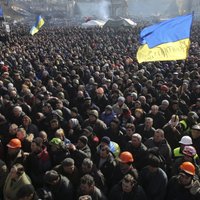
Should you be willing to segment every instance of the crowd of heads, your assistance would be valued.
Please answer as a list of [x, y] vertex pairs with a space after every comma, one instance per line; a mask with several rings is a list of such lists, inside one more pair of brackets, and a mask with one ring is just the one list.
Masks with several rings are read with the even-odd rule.
[[[114, 198], [116, 184], [121, 184], [121, 190], [126, 193], [131, 193], [134, 189], [142, 186], [144, 190], [141, 194], [151, 199], [151, 193], [144, 183], [146, 172], [155, 173], [158, 169], [162, 170], [162, 177], [165, 181], [165, 191], [160, 199], [164, 199], [167, 188], [168, 179], [177, 176], [177, 184], [190, 185], [192, 181], [198, 180], [199, 172], [200, 140], [200, 90], [199, 25], [195, 23], [192, 30], [191, 45], [188, 58], [183, 61], [171, 61], [146, 63], [138, 64], [135, 55], [139, 45], [138, 34], [145, 23], [141, 23], [136, 28], [104, 29], [97, 28], [83, 29], [79, 27], [46, 27], [34, 36], [29, 35], [28, 27], [20, 25], [11, 27], [11, 33], [7, 36], [1, 29], [0, 68], [0, 158], [2, 162], [0, 171], [6, 166], [4, 181], [0, 182], [2, 193], [5, 199], [38, 199], [61, 199], [68, 195], [70, 199], [98, 199]], [[23, 176], [20, 187], [11, 194], [13, 179], [17, 181]], [[59, 193], [58, 187], [62, 184], [63, 190]], [[190, 176], [189, 180], [184, 176]]]

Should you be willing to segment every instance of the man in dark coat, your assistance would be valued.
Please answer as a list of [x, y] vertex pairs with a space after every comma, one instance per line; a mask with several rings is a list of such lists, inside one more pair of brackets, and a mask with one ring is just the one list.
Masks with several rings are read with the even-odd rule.
[[199, 200], [200, 198], [200, 182], [195, 177], [195, 167], [192, 163], [188, 162], [185, 162], [181, 164], [180, 168], [180, 172], [177, 176], [173, 176], [170, 180], [168, 184], [167, 194], [166, 196], [166, 200]]
[[68, 200], [72, 200], [74, 199], [73, 194], [73, 187], [71, 183], [68, 178], [64, 177], [65, 176], [60, 175], [54, 170], [49, 170], [51, 171], [47, 171], [44, 176], [44, 181], [47, 188], [51, 191], [54, 198], [54, 199], [61, 200], [65, 200], [67, 198]]
[[49, 155], [47, 149], [43, 144], [43, 142], [42, 138], [38, 137], [36, 138], [35, 138], [31, 144], [31, 148], [32, 152], [29, 155], [26, 160], [26, 171], [30, 178], [31, 178], [33, 184], [36, 188], [42, 186], [43, 175], [44, 175], [46, 171], [51, 169], [51, 164]]
[[131, 152], [134, 158], [134, 165], [136, 168], [136, 169], [140, 171], [145, 165], [146, 164], [146, 160], [148, 155], [147, 148], [142, 142], [142, 138], [140, 134], [136, 133], [135, 132], [132, 136], [132, 138], [127, 144], [125, 150], [130, 152], [130, 154]]
[[77, 200], [79, 196], [87, 195], [91, 196], [92, 200], [105, 200], [107, 199], [103, 193], [102, 193], [100, 189], [99, 189], [95, 186], [95, 182], [92, 176], [88, 174], [87, 174], [82, 177], [80, 182], [80, 186], [77, 192]]
[[117, 184], [112, 188], [110, 193], [109, 195], [109, 199], [119, 200], [123, 199], [124, 200], [147, 200], [146, 195], [143, 189], [140, 185], [137, 184], [137, 182], [132, 175], [128, 174], [126, 175], [125, 175], [121, 182]]

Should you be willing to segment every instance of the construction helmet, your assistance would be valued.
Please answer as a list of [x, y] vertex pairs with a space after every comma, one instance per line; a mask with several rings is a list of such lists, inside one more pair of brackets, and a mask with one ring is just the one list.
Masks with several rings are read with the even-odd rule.
[[17, 138], [13, 138], [15, 139], [11, 139], [7, 145], [7, 147], [14, 149], [17, 148], [21, 148], [21, 141]]
[[196, 149], [192, 146], [185, 146], [183, 150], [183, 154], [188, 156], [193, 157], [196, 155]]
[[192, 176], [195, 175], [195, 166], [190, 162], [184, 162], [180, 165], [180, 169], [186, 173], [192, 175]]
[[59, 138], [54, 138], [50, 141], [50, 145], [60, 145], [62, 142], [63, 141]]
[[195, 121], [199, 119], [199, 117], [197, 113], [193, 111], [190, 111], [188, 114], [188, 118], [189, 118]]
[[183, 136], [179, 142], [181, 144], [188, 145], [192, 145], [192, 143], [193, 145], [192, 140], [190, 136]]
[[123, 163], [130, 163], [134, 161], [133, 157], [131, 153], [127, 151], [125, 151], [121, 153], [119, 157], [119, 161]]
[[96, 117], [97, 119], [99, 116], [99, 114], [97, 110], [91, 110], [89, 113], [89, 115], [92, 115]]

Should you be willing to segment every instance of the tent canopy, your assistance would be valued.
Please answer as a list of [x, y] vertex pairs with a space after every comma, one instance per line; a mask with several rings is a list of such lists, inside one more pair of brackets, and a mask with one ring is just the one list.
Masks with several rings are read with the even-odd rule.
[[137, 24], [130, 19], [122, 18], [121, 19], [111, 20], [113, 19], [108, 20], [105, 24], [104, 27], [111, 27], [115, 28], [123, 26], [126, 27], [135, 27]]
[[82, 26], [86, 28], [91, 27], [103, 27], [105, 23], [104, 21], [100, 20], [91, 20], [87, 22], [82, 24]]

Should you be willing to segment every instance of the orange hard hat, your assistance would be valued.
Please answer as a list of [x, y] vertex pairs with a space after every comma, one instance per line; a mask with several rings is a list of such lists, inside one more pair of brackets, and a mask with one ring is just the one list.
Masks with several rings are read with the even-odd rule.
[[119, 161], [123, 163], [129, 163], [134, 161], [133, 157], [131, 153], [127, 151], [125, 151], [121, 153], [119, 157]]
[[13, 139], [11, 139], [7, 145], [7, 147], [14, 149], [17, 148], [21, 148], [21, 141], [19, 139], [15, 138]]
[[180, 165], [180, 169], [188, 174], [193, 175], [195, 175], [195, 166], [190, 162], [184, 162]]

